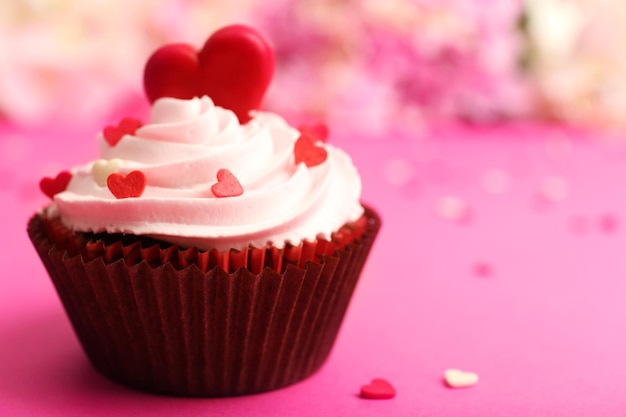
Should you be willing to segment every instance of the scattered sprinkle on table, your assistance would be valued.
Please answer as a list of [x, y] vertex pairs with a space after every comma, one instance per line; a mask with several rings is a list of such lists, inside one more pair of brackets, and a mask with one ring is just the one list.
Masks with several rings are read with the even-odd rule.
[[368, 384], [361, 387], [360, 393], [360, 397], [366, 399], [390, 399], [395, 398], [396, 392], [395, 388], [386, 380], [381, 378], [375, 378]]
[[447, 369], [444, 373], [444, 379], [448, 387], [453, 388], [462, 388], [471, 387], [477, 384], [479, 379], [478, 374], [472, 372], [464, 371], [457, 369]]

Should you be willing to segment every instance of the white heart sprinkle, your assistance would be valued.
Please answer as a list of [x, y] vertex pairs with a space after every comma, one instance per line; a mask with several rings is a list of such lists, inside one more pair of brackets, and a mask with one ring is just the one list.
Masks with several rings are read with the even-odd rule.
[[478, 381], [478, 374], [471, 372], [464, 371], [457, 369], [447, 369], [444, 373], [444, 379], [447, 385], [452, 388], [461, 388], [470, 387], [476, 385]]
[[123, 160], [116, 158], [109, 160], [102, 159], [95, 161], [92, 167], [92, 174], [97, 184], [102, 187], [106, 186], [107, 179], [109, 175], [115, 172], [123, 165]]

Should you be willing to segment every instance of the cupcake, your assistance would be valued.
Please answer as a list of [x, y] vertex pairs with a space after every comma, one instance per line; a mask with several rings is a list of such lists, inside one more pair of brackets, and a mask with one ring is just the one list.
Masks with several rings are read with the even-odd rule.
[[278, 115], [258, 110], [273, 69], [273, 53], [265, 39], [250, 27], [235, 25], [217, 31], [199, 52], [185, 44], [168, 45], [156, 51], [146, 63], [144, 78], [147, 95], [152, 104], [149, 122], [127, 117], [97, 135], [101, 158], [41, 180], [40, 187], [52, 200], [28, 222], [28, 233], [50, 276], [86, 355], [98, 372], [122, 384], [159, 394], [206, 397], [243, 395], [276, 389], [300, 381], [319, 369], [330, 352], [356, 284], [381, 223], [375, 211], [360, 203], [361, 180], [348, 155], [324, 141], [326, 130], [319, 126], [294, 129]]

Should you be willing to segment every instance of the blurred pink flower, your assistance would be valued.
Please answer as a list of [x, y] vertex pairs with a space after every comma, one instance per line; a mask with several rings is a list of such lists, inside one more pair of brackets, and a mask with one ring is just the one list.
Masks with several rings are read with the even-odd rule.
[[317, 0], [278, 0], [267, 2], [256, 0], [219, 1], [179, 0], [144, 0], [131, 2], [63, 0], [0, 2], [0, 115], [19, 123], [98, 123], [121, 111], [140, 110], [143, 96], [141, 81], [143, 65], [151, 52], [160, 45], [170, 42], [187, 42], [200, 46], [211, 32], [223, 25], [235, 22], [251, 23], [266, 33], [276, 47], [278, 68], [266, 101], [266, 107], [286, 115], [293, 122], [321, 119], [341, 130], [377, 135], [390, 129], [409, 130], [420, 128], [427, 122], [460, 118], [483, 122], [523, 114], [527, 109], [528, 102], [517, 65], [521, 44], [517, 23], [521, 12], [520, 0]]
[[[462, 1], [454, 0], [426, 1], [397, 0], [387, 1], [326, 0], [313, 3], [302, 0], [283, 0], [265, 4], [256, 14], [258, 23], [274, 43], [277, 51], [279, 67], [275, 86], [269, 93], [267, 103], [270, 108], [295, 117], [314, 117], [331, 120], [341, 128], [356, 129], [364, 133], [378, 133], [386, 129], [413, 129], [428, 121], [435, 121], [462, 118], [480, 122], [526, 114], [530, 103], [518, 65], [522, 44], [521, 35], [517, 28], [522, 8], [518, 0], [500, 0], [487, 3], [483, 0]], [[293, 114], [296, 109], [304, 109], [303, 115]]]

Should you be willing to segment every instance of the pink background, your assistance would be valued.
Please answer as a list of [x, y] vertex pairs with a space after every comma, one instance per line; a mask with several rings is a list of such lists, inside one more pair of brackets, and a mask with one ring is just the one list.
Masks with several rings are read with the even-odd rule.
[[[621, 222], [625, 204], [626, 149], [614, 141], [619, 138], [546, 126], [513, 125], [480, 128], [452, 126], [405, 137], [384, 137], [377, 139], [335, 138], [331, 141], [349, 151], [362, 174], [364, 185], [363, 199], [380, 210], [384, 225], [355, 295], [332, 355], [320, 372], [304, 382], [270, 393], [231, 399], [184, 399], [160, 397], [131, 390], [104, 379], [90, 367], [71, 329], [54, 290], [25, 233], [27, 218], [47, 200], [37, 189], [40, 177], [97, 157], [91, 128], [79, 131], [22, 131], [0, 127], [0, 191], [3, 237], [0, 258], [0, 416], [105, 416], [110, 415], [175, 416], [326, 416], [623, 416], [626, 404], [623, 384], [626, 378], [626, 233]], [[375, 401], [358, 398], [359, 387], [377, 376], [388, 379], [397, 389], [396, 399]], [[452, 391], [441, 382], [444, 369], [453, 367], [474, 371], [481, 376], [477, 387]], [[444, 196], [456, 196], [468, 205], [471, 214], [466, 221], [442, 220], [436, 205]], [[549, 177], [558, 177], [569, 191], [563, 201], [545, 202], [539, 196], [542, 185]], [[511, 180], [500, 195], [488, 193], [483, 184], [484, 175], [497, 168]], [[475, 273], [480, 264], [491, 273]]]

